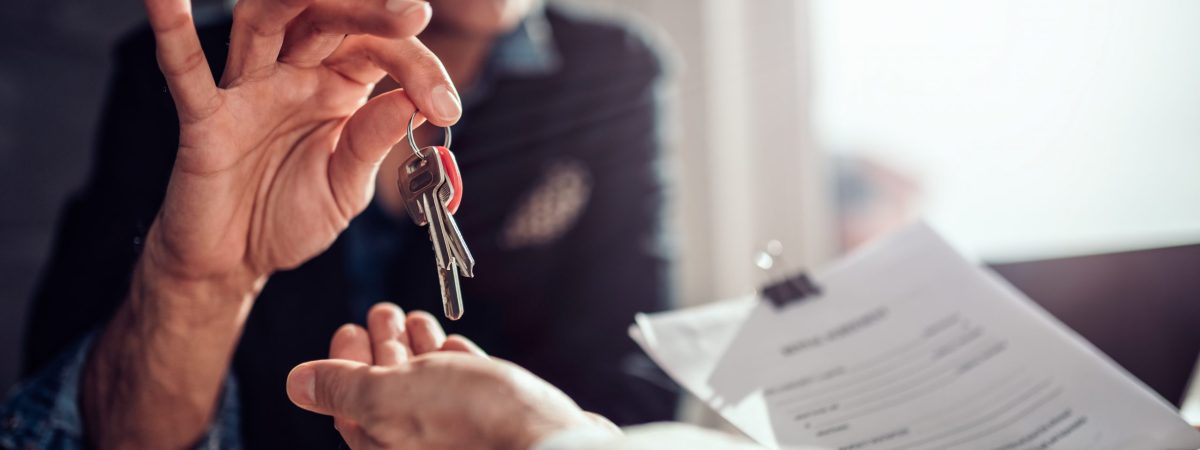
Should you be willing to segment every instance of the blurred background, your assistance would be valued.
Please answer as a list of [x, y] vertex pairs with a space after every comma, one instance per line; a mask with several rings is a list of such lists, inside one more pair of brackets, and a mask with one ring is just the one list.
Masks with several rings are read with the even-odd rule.
[[[987, 263], [1173, 402], [1179, 403], [1200, 345], [1200, 159], [1200, 2], [1092, 0], [977, 2], [938, 0], [761, 0], [749, 3], [714, 0], [571, 0], [566, 3], [644, 23], [673, 55], [673, 83], [668, 92], [672, 189], [671, 229], [676, 241], [680, 303], [706, 302], [749, 292], [767, 278], [752, 265], [752, 256], [772, 238], [784, 243], [784, 263], [792, 269], [819, 265], [860, 243], [914, 218], [924, 217], [964, 251]], [[27, 302], [49, 248], [56, 219], [65, 196], [84, 182], [115, 41], [143, 19], [139, 1], [9, 0], [0, 4], [0, 257], [0, 390], [15, 382]], [[221, 7], [218, 1], [193, 0], [197, 8]]]

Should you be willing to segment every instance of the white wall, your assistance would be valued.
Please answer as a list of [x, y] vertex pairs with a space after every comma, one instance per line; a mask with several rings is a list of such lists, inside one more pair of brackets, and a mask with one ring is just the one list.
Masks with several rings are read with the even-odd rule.
[[916, 175], [925, 188], [924, 214], [963, 247], [989, 259], [1018, 259], [1200, 241], [1200, 2], [1093, 0], [966, 2], [943, 0], [814, 0], [812, 7], [815, 123], [819, 141], [828, 149], [876, 156]]

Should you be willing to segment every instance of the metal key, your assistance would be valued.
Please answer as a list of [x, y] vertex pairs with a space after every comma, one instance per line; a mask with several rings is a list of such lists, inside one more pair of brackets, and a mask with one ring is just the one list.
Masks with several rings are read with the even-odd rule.
[[[447, 237], [447, 241], [451, 246], [458, 266], [465, 277], [473, 277], [474, 259], [466, 245], [456, 221], [446, 208], [451, 199], [455, 194], [452, 183], [447, 180], [439, 191], [439, 196], [442, 200], [435, 209], [436, 215], [440, 216], [441, 227]], [[456, 164], [451, 157], [451, 164]], [[457, 166], [454, 173], [458, 173]]]
[[428, 219], [429, 232], [435, 248], [435, 256], [438, 266], [439, 281], [442, 293], [445, 316], [453, 321], [461, 317], [463, 309], [459, 281], [461, 257], [457, 246], [451, 242], [456, 238], [448, 232], [448, 222], [453, 220], [446, 210], [440, 196], [425, 195], [422, 201], [422, 205]]
[[[412, 135], [413, 115], [408, 124], [408, 139], [414, 153], [400, 166], [398, 186], [410, 217], [419, 225], [428, 227], [434, 250], [446, 318], [458, 320], [463, 312], [459, 276], [473, 277], [474, 260], [463, 239], [456, 222], [445, 206], [455, 195], [453, 185], [448, 178], [445, 164], [436, 147], [417, 148]], [[447, 127], [444, 146], [448, 149], [450, 142], [450, 131]]]

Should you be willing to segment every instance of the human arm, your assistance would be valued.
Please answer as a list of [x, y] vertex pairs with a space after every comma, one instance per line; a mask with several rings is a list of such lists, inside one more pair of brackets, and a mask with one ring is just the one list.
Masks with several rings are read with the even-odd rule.
[[[91, 334], [74, 344], [35, 374], [25, 379], [10, 392], [0, 408], [0, 448], [24, 449], [31, 448], [54, 450], [81, 450], [89, 447], [84, 435], [82, 415], [77, 401], [80, 375], [94, 339]], [[239, 435], [240, 427], [237, 382], [231, 375], [223, 384], [215, 420], [195, 443], [194, 449], [211, 449], [234, 450], [242, 448]]]
[[674, 448], [738, 450], [760, 448], [744, 439], [680, 423], [663, 423], [632, 428], [626, 434], [603, 418], [586, 413], [560, 391], [526, 370], [505, 361], [483, 357], [460, 350], [436, 352], [416, 357], [409, 362], [393, 367], [372, 366], [357, 361], [333, 359], [309, 362], [297, 367], [288, 378], [288, 395], [297, 405], [310, 411], [333, 416], [343, 423], [338, 427], [353, 450], [453, 449], [462, 448], [527, 450], [628, 450]]
[[336, 426], [352, 449], [423, 449], [480, 448], [526, 450], [647, 449], [666, 448], [721, 449], [758, 448], [743, 439], [683, 424], [666, 423], [634, 428], [627, 435], [603, 417], [583, 411], [563, 393], [531, 373], [508, 362], [488, 357], [480, 348], [462, 336], [445, 337], [436, 320], [419, 311], [405, 317], [395, 305], [381, 304], [369, 311], [367, 331], [355, 325], [345, 325], [335, 333], [330, 346], [330, 359], [310, 362], [297, 366], [288, 377], [287, 389], [290, 399], [303, 409], [334, 416]]
[[[194, 442], [209, 425], [234, 346], [258, 290], [274, 271], [294, 267], [322, 251], [369, 202], [379, 161], [404, 132], [395, 124], [419, 107], [430, 120], [443, 125], [455, 121], [459, 113], [453, 88], [435, 57], [411, 37], [427, 23], [430, 11], [424, 3], [399, 0], [364, 3], [326, 0], [241, 1], [235, 9], [229, 54], [220, 85], [213, 80], [197, 38], [186, 1], [146, 0], [157, 43], [158, 57], [180, 120], [179, 148], [162, 206], [150, 226], [124, 302], [100, 334], [82, 375], [80, 400], [89, 439], [102, 448], [182, 448]], [[386, 73], [392, 74], [406, 90], [391, 91], [366, 102], [375, 82]]]
[[350, 323], [337, 330], [330, 344], [330, 359], [301, 364], [289, 374], [287, 386], [288, 397], [301, 408], [335, 417], [335, 425], [352, 449], [394, 449], [529, 448], [543, 437], [560, 430], [588, 428], [608, 435], [620, 433], [609, 421], [583, 411], [563, 393], [531, 373], [511, 363], [488, 357], [478, 346], [460, 335], [446, 337], [436, 319], [421, 311], [404, 315], [395, 305], [378, 304], [368, 313], [367, 330]]

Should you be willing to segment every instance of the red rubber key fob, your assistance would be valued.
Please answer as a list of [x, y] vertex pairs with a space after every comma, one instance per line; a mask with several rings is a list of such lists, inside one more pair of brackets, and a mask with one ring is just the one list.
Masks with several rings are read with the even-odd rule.
[[447, 147], [441, 146], [436, 147], [447, 177], [447, 181], [451, 184], [453, 195], [446, 205], [447, 211], [451, 214], [455, 214], [462, 200], [462, 180], [460, 175], [455, 157]]

